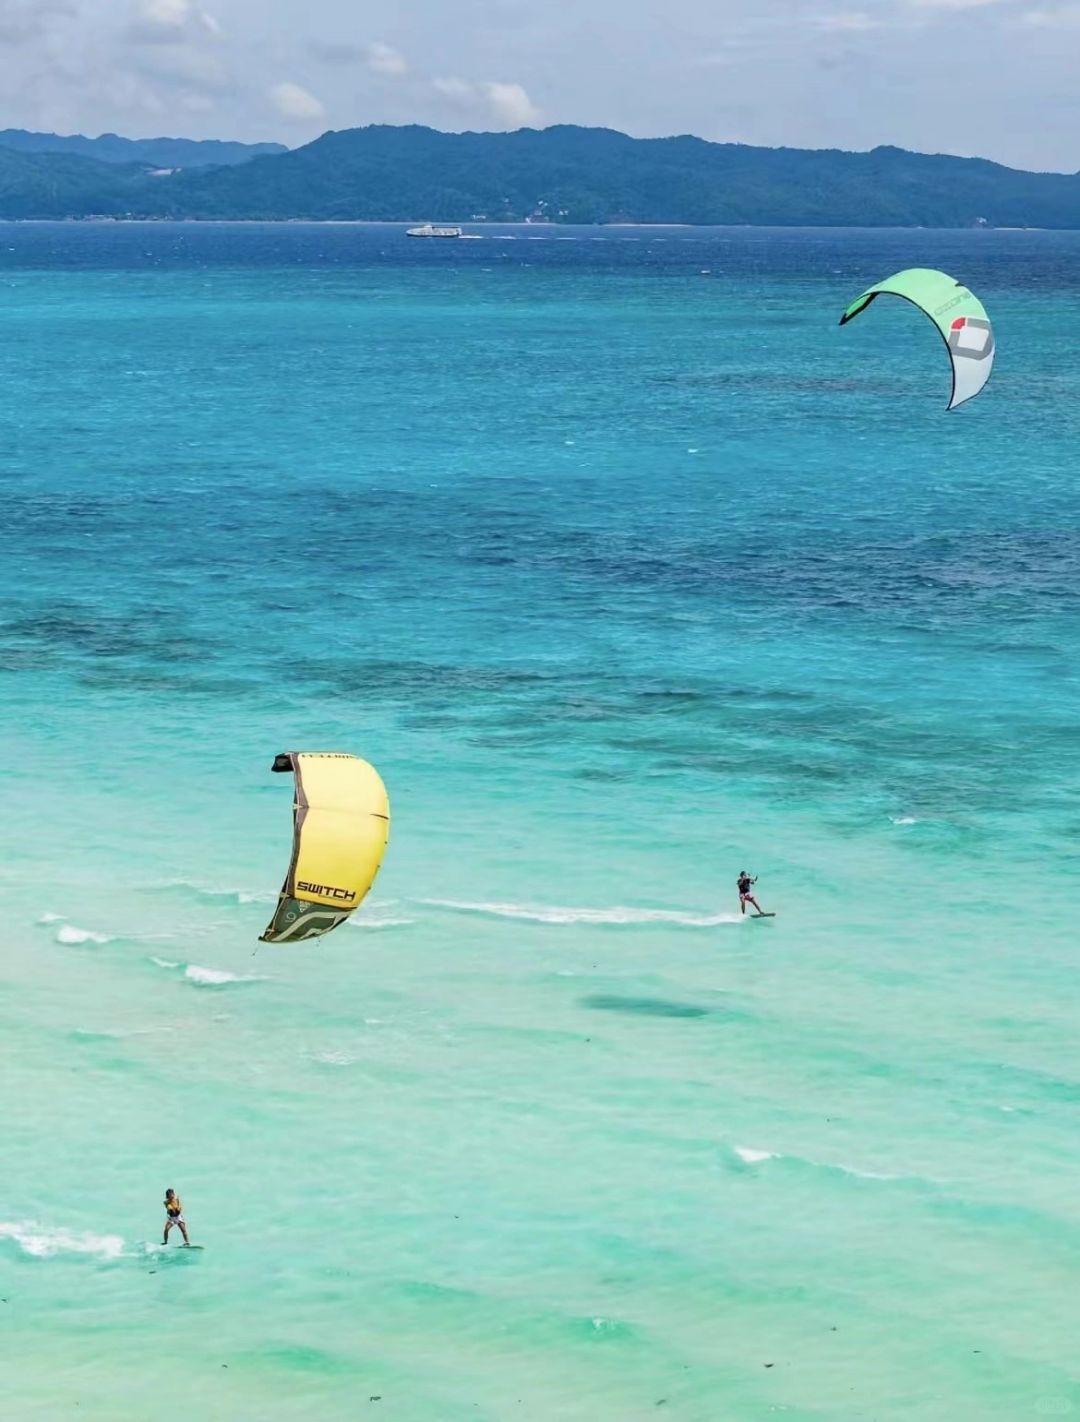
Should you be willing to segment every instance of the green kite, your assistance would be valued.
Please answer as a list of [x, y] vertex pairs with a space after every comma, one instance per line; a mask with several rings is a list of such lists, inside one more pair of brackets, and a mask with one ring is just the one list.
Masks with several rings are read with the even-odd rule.
[[982, 303], [967, 288], [945, 273], [934, 269], [913, 268], [902, 271], [867, 290], [847, 309], [839, 322], [842, 326], [863, 312], [879, 295], [895, 295], [915, 304], [936, 326], [950, 351], [953, 384], [948, 409], [954, 409], [980, 392], [988, 381], [993, 367], [995, 344], [992, 327]]

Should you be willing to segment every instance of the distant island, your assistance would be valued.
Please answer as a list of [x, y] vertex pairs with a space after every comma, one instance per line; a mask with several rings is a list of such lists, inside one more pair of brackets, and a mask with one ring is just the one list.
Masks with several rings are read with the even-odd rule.
[[52, 153], [74, 154], [111, 164], [141, 164], [156, 168], [187, 168], [237, 164], [259, 156], [279, 154], [289, 151], [285, 145], [269, 142], [250, 144], [230, 141], [159, 137], [146, 139], [131, 139], [108, 133], [92, 138], [79, 135], [61, 135], [17, 129], [0, 130], [0, 147], [31, 154]]
[[711, 143], [691, 136], [638, 140], [612, 130], [565, 126], [505, 133], [442, 133], [423, 126], [372, 126], [327, 133], [300, 149], [167, 139], [69, 138], [10, 130], [0, 134], [0, 219], [308, 220], [693, 224], [708, 225], [1080, 228], [1080, 175], [1021, 172], [986, 160], [913, 153], [887, 146], [863, 153]]

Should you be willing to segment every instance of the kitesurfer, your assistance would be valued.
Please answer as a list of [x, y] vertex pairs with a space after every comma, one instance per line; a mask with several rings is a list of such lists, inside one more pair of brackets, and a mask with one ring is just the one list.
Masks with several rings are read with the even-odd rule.
[[179, 1227], [183, 1237], [185, 1245], [190, 1245], [186, 1222], [183, 1217], [181, 1200], [173, 1188], [168, 1188], [165, 1193], [164, 1205], [166, 1212], [166, 1218], [164, 1228], [163, 1244], [167, 1244], [170, 1232], [175, 1227]]
[[751, 904], [760, 916], [764, 913], [752, 892], [752, 886], [757, 883], [757, 878], [749, 876], [746, 870], [741, 870], [737, 881], [741, 913], [745, 915], [747, 903]]

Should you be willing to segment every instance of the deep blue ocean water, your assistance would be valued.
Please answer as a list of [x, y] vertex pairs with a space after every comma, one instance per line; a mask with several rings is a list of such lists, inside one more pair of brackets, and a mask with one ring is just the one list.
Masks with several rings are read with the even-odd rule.
[[[4, 1386], [13, 1417], [174, 1418], [612, 1419], [1001, 1419], [1077, 1411], [1077, 835], [1080, 830], [1080, 523], [1078, 509], [1080, 234], [493, 228], [481, 242], [420, 242], [384, 227], [29, 224], [1, 227], [4, 557], [0, 562], [5, 944], [0, 970], [5, 1132], [0, 1211]], [[355, 750], [380, 767], [395, 806], [392, 850], [359, 922], [308, 948], [255, 948], [289, 856], [289, 794], [269, 762], [288, 748]], [[996, 321], [999, 365], [983, 397], [947, 416], [948, 364], [930, 324], [886, 300], [841, 332], [838, 314], [865, 285], [905, 265], [940, 265], [976, 289]], [[164, 1186], [179, 1188], [201, 1255], [155, 1252]], [[755, 871], [769, 923], [739, 922], [733, 879]]]

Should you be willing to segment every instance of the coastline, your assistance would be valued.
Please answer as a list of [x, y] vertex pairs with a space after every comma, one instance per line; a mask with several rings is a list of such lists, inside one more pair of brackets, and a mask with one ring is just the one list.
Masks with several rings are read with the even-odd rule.
[[[537, 233], [576, 230], [710, 231], [813, 232], [831, 233], [850, 232], [883, 233], [892, 232], [993, 233], [1057, 232], [1066, 233], [1080, 231], [1080, 227], [1061, 227], [972, 224], [963, 226], [887, 224], [825, 224], [751, 223], [701, 224], [678, 222], [543, 223], [517, 222], [477, 222], [464, 219], [445, 219], [446, 223], [466, 228], [523, 230]], [[139, 226], [154, 227], [177, 226], [208, 227], [309, 227], [410, 228], [430, 219], [220, 218], [178, 217], [82, 217], [0, 217], [0, 226]]]

